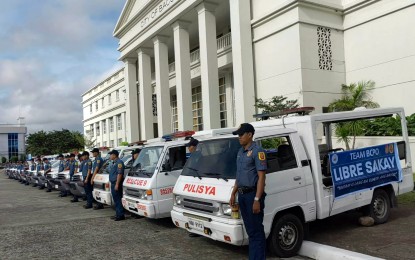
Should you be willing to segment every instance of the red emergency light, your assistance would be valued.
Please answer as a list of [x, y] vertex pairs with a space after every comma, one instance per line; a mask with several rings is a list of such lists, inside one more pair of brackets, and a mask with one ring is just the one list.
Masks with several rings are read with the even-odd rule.
[[171, 140], [175, 138], [191, 137], [191, 136], [195, 134], [195, 132], [190, 130], [186, 130], [188, 131], [179, 131], [169, 134], [163, 135], [162, 138], [166, 140]]

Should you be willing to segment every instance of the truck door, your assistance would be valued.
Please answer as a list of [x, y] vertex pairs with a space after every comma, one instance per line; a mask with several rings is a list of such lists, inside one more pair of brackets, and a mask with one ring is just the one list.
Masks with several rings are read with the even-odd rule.
[[157, 176], [157, 189], [154, 191], [157, 192], [158, 203], [159, 217], [166, 217], [170, 216], [170, 212], [173, 207], [173, 189], [176, 182], [181, 173], [181, 172], [186, 161], [186, 148], [184, 143], [183, 145], [170, 147], [166, 150], [159, 172]]
[[305, 153], [297, 134], [283, 134], [279, 135], [258, 137], [254, 140], [265, 150], [268, 168], [266, 176], [266, 184], [265, 191], [267, 194], [265, 205], [265, 211], [264, 222], [266, 234], [272, 228], [272, 220], [275, 213], [283, 209], [296, 206], [306, 207], [307, 203], [307, 185], [312, 185], [312, 177], [310, 167], [304, 161], [308, 162]]

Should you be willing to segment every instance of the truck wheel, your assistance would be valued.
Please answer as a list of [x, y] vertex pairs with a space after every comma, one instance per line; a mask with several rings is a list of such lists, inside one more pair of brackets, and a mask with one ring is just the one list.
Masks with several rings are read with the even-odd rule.
[[304, 235], [304, 230], [303, 225], [301, 221], [296, 215], [292, 214], [285, 214], [274, 221], [274, 223], [269, 239], [269, 246], [271, 253], [279, 257], [283, 257], [285, 258], [295, 256], [301, 247], [303, 241]]
[[374, 192], [371, 204], [368, 205], [366, 211], [370, 217], [374, 219], [375, 224], [381, 224], [386, 223], [389, 217], [390, 213], [390, 200], [389, 196], [385, 190], [381, 189], [378, 189], [374, 191]]

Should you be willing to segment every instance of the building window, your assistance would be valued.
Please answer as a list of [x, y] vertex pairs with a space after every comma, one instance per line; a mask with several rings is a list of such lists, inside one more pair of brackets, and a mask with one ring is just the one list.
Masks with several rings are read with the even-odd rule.
[[101, 105], [103, 109], [105, 106], [104, 98], [101, 99]]
[[107, 141], [104, 141], [103, 143], [103, 147], [107, 147]]
[[92, 124], [91, 123], [90, 128], [91, 137], [94, 137], [94, 125]]
[[119, 90], [116, 90], [115, 94], [116, 96], [116, 101], [119, 101], [120, 97], [119, 94]]
[[121, 137], [120, 139], [119, 137], [118, 141], [118, 145], [121, 145], [122, 141], [123, 142]]
[[110, 140], [110, 147], [114, 148], [114, 140]]
[[111, 105], [112, 100], [111, 99], [111, 94], [109, 94], [108, 97], [108, 105]]
[[199, 131], [203, 130], [203, 118], [202, 99], [201, 86], [196, 87], [192, 88], [192, 103], [193, 123], [193, 130], [195, 131]]
[[117, 115], [117, 130], [122, 130], [122, 123], [121, 114], [119, 115]]
[[110, 118], [110, 132], [114, 132], [114, 122], [113, 118]]
[[317, 27], [318, 45], [319, 67], [320, 69], [325, 70], [332, 70], [332, 55], [331, 44], [332, 46], [331, 37], [331, 29], [329, 28], [321, 27]]
[[93, 111], [93, 107], [91, 103], [90, 105], [90, 113], [94, 112]]
[[96, 125], [96, 136], [100, 136], [100, 127], [98, 122]]
[[98, 111], [98, 101], [96, 101], [95, 104], [95, 110]]
[[153, 116], [157, 116], [157, 96], [156, 94], [152, 94], [152, 108]]
[[106, 134], [107, 130], [107, 127], [106, 122], [104, 119], [102, 122], [103, 130], [103, 134]]
[[13, 157], [18, 157], [18, 134], [16, 133], [9, 133], [8, 136], [8, 151], [9, 159], [11, 159]]
[[173, 95], [171, 98], [171, 105], [172, 123], [172, 131], [174, 132], [178, 131], [178, 117], [177, 100], [177, 95]]
[[227, 118], [226, 99], [226, 84], [225, 77], [223, 77], [219, 79], [219, 92], [220, 116], [220, 120], [221, 128], [223, 128], [227, 127]]

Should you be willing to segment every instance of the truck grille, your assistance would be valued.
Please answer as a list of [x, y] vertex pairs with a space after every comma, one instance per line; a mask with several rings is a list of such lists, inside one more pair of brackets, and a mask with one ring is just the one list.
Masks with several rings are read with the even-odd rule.
[[95, 191], [95, 189], [105, 190], [105, 184], [101, 183], [94, 183], [93, 187]]
[[58, 174], [58, 179], [66, 179], [66, 178], [65, 174], [61, 173]]
[[79, 175], [74, 175], [72, 178], [73, 181], [75, 182], [82, 181], [82, 177]]
[[219, 211], [219, 208], [214, 206], [213, 203], [209, 202], [202, 201], [185, 198], [183, 200], [183, 204], [184, 208], [187, 208], [204, 212], [213, 214]]
[[126, 194], [133, 197], [139, 198], [140, 196], [140, 191], [135, 189], [127, 188], [126, 187], [125, 192]]

